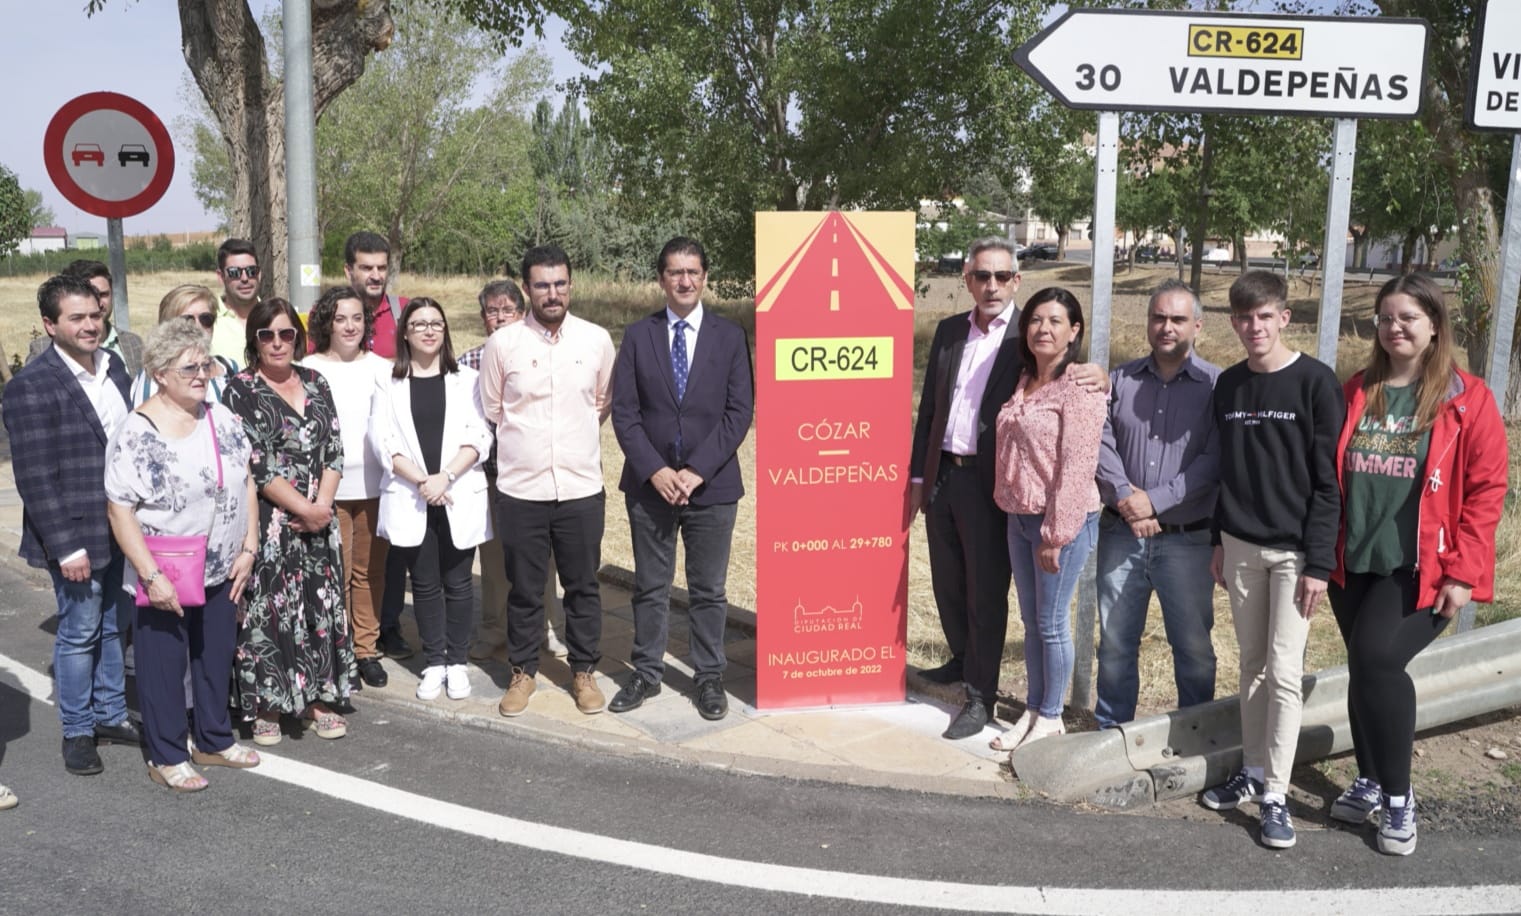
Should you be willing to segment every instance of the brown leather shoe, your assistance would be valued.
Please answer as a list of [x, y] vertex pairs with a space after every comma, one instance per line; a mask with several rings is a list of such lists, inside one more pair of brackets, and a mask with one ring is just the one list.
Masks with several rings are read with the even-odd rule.
[[596, 683], [593, 672], [575, 672], [571, 687], [571, 691], [579, 711], [588, 715], [602, 712], [607, 706], [604, 695]]
[[524, 712], [536, 688], [535, 677], [526, 673], [522, 668], [513, 667], [510, 684], [499, 703], [499, 713], [506, 717], [518, 716]]

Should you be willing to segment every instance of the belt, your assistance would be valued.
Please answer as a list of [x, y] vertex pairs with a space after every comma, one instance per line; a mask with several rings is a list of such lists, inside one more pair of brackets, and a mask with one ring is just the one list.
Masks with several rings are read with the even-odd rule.
[[977, 455], [958, 455], [948, 451], [942, 451], [942, 460], [947, 463], [956, 467], [973, 468], [977, 466]]
[[[1162, 534], [1177, 534], [1188, 533], [1207, 529], [1212, 526], [1212, 519], [1205, 518], [1191, 522], [1178, 524], [1158, 522]], [[1105, 513], [1123, 521], [1123, 516], [1115, 510], [1107, 506], [1102, 509]]]

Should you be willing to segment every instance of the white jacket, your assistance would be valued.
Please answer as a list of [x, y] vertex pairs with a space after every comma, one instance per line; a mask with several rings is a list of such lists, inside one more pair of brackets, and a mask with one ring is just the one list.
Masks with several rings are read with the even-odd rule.
[[[425, 467], [411, 411], [409, 378], [381, 380], [374, 399], [370, 427], [370, 443], [383, 467], [377, 532], [397, 547], [415, 547], [422, 543], [426, 527], [427, 505], [416, 485], [396, 475], [392, 458], [400, 453], [420, 468]], [[481, 410], [476, 371], [461, 365], [458, 372], [445, 375], [445, 411], [441, 455], [446, 466], [464, 445], [474, 447], [478, 460], [453, 483], [447, 492], [453, 502], [446, 509], [455, 548], [464, 550], [492, 538], [487, 477], [482, 466], [492, 444], [492, 435]]]

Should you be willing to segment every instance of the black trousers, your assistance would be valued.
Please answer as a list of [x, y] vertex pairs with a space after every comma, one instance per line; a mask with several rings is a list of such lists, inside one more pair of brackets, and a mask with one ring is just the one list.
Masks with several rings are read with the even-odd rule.
[[976, 468], [942, 464], [931, 492], [926, 520], [932, 584], [942, 626], [952, 657], [961, 660], [968, 696], [992, 704], [996, 693], [1009, 613], [1008, 598], [1011, 574], [1007, 535], [1007, 516], [982, 487]]
[[1328, 596], [1348, 653], [1349, 681], [1348, 700], [1349, 718], [1360, 775], [1378, 781], [1387, 795], [1408, 795], [1416, 715], [1416, 697], [1413, 683], [1406, 670], [1408, 663], [1439, 636], [1450, 620], [1416, 607], [1417, 585], [1411, 569], [1400, 569], [1387, 576], [1347, 573], [1345, 586], [1329, 585]]
[[[226, 750], [234, 741], [229, 705], [232, 671], [237, 639], [237, 610], [230, 598], [230, 581], [206, 589], [206, 605], [199, 607], [185, 607], [183, 617], [149, 606], [137, 607], [136, 680], [148, 759], [156, 765], [173, 765], [189, 760], [186, 737], [193, 737], [199, 750], [210, 753]], [[186, 714], [185, 675], [188, 658], [194, 707], [193, 734]]]
[[529, 501], [502, 494], [498, 519], [507, 577], [511, 584], [507, 604], [508, 655], [512, 665], [531, 675], [536, 674], [545, 625], [543, 597], [548, 575], [548, 562], [552, 549], [564, 593], [565, 637], [572, 671], [591, 672], [599, 662], [602, 613], [597, 572], [600, 566], [600, 548], [605, 522], [605, 493], [599, 492], [591, 496], [563, 501]]
[[454, 545], [446, 508], [439, 506], [429, 506], [424, 537], [420, 545], [412, 547], [391, 547], [405, 563], [412, 580], [414, 610], [426, 666], [467, 664], [467, 654], [474, 627], [475, 605], [472, 568], [475, 551], [473, 547], [460, 550]]

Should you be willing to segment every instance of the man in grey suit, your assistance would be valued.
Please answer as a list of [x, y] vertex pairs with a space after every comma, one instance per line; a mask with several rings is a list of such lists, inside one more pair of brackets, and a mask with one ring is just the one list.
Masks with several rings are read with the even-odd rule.
[[635, 561], [633, 675], [608, 705], [613, 713], [628, 712], [661, 691], [678, 533], [685, 544], [691, 654], [697, 689], [696, 704], [701, 717], [714, 721], [726, 715], [724, 632], [727, 613], [726, 580], [737, 502], [744, 493], [737, 454], [752, 421], [754, 398], [753, 372], [747, 335], [739, 325], [705, 309], [701, 301], [709, 265], [703, 247], [692, 238], [676, 237], [667, 242], [656, 261], [657, 279], [666, 297], [663, 309], [628, 326], [613, 370], [612, 423], [626, 460], [619, 487], [625, 494]]
[[[102, 330], [100, 347], [113, 353], [122, 358], [129, 378], [135, 377], [141, 368], [143, 345], [141, 337], [129, 331], [119, 330], [112, 324], [113, 306], [113, 279], [108, 267], [100, 261], [87, 259], [75, 259], [61, 273], [75, 275], [87, 281], [94, 291], [100, 303], [102, 315]], [[30, 363], [49, 347], [53, 340], [50, 335], [36, 338], [30, 342], [26, 363]]]

